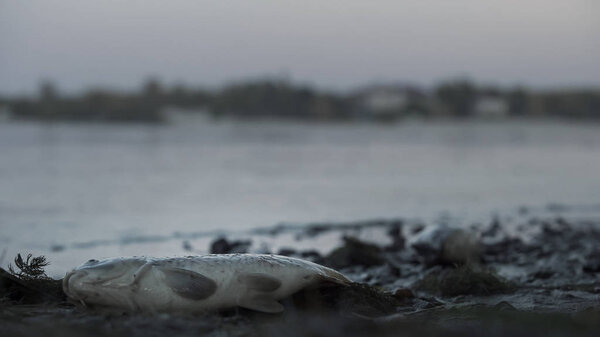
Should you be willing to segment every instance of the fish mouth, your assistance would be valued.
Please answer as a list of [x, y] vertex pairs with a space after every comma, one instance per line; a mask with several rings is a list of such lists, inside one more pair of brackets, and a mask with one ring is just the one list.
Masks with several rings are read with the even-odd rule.
[[63, 287], [63, 291], [67, 296], [71, 298], [78, 299], [78, 298], [77, 294], [71, 291], [72, 282], [78, 279], [87, 275], [88, 273], [85, 271], [78, 270], [80, 271], [73, 270], [65, 275], [62, 285]]
[[108, 284], [114, 280], [123, 277], [126, 273], [126, 271], [107, 277], [90, 278], [90, 272], [84, 269], [77, 269], [66, 274], [62, 283], [63, 292], [70, 298], [77, 300], [82, 300], [88, 297], [90, 293], [97, 295], [97, 290], [91, 289], [99, 286], [102, 287], [117, 287], [113, 285]]

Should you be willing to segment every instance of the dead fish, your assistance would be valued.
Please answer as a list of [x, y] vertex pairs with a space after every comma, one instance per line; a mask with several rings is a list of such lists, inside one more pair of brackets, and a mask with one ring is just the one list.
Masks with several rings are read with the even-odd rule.
[[348, 285], [352, 282], [340, 273], [332, 269], [301, 259], [275, 255], [245, 254], [212, 254], [210, 255], [167, 258], [133, 257], [102, 260], [90, 260], [67, 274], [63, 280], [63, 290], [69, 298], [80, 303], [113, 307], [133, 311], [168, 312], [198, 312], [231, 308], [237, 306], [267, 313], [277, 313], [283, 311], [283, 306], [277, 301], [303, 289], [327, 283], [342, 285]]

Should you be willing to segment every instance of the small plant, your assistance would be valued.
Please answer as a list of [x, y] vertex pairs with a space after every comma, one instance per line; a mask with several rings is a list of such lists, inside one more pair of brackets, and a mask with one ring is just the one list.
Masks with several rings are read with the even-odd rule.
[[33, 257], [32, 254], [28, 254], [24, 260], [20, 253], [14, 260], [15, 267], [19, 270], [15, 270], [12, 265], [8, 265], [9, 272], [20, 279], [25, 280], [47, 280], [50, 278], [45, 274], [44, 268], [49, 265], [49, 262], [47, 261], [45, 256], [41, 256]]

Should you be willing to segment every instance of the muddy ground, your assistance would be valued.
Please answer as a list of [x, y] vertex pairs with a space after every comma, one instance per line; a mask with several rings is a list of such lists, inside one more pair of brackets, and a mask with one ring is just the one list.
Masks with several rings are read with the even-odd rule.
[[[22, 274], [20, 278], [4, 270], [0, 276], [0, 335], [5, 336], [33, 335], [60, 336], [163, 336], [169, 335], [192, 336], [326, 336], [471, 335], [559, 336], [596, 335], [600, 328], [600, 219], [581, 219], [558, 216], [521, 216], [516, 220], [490, 219], [489, 223], [464, 226], [460, 229], [442, 224], [425, 224], [413, 221], [397, 220], [367, 221], [349, 224], [312, 224], [295, 233], [296, 241], [317, 242], [320, 236], [335, 234], [340, 237], [340, 245], [326, 254], [310, 249], [279, 248], [275, 253], [305, 258], [340, 270], [357, 283], [347, 288], [327, 287], [299, 293], [284, 301], [286, 311], [280, 315], [263, 314], [241, 309], [202, 315], [135, 314], [111, 311], [101, 308], [82, 308], [66, 301], [60, 289], [60, 282], [41, 278], [34, 280]], [[210, 251], [217, 253], [253, 251], [253, 240], [233, 240], [229, 238], [215, 238]], [[276, 238], [286, 232], [285, 227], [275, 227], [260, 234]]]

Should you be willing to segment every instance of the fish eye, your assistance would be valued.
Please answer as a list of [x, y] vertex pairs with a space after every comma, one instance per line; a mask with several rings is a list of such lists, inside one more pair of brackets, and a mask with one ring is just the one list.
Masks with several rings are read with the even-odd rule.
[[116, 266], [115, 262], [111, 261], [107, 261], [89, 260], [89, 261], [85, 263], [82, 267], [82, 269], [89, 270], [101, 270], [105, 271], [110, 270], [115, 268]]

